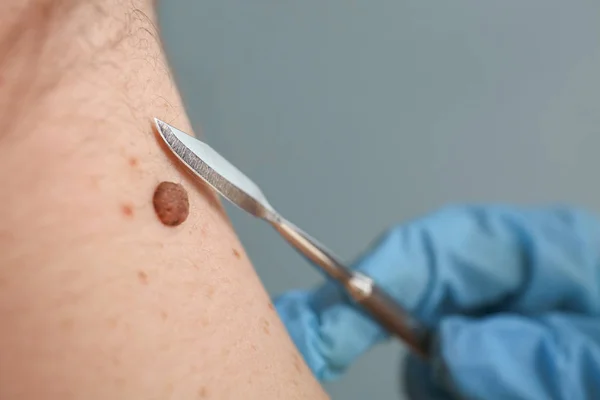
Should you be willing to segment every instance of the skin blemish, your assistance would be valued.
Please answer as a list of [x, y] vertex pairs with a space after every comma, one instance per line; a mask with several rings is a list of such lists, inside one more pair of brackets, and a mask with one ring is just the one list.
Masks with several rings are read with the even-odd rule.
[[162, 223], [167, 226], [178, 226], [186, 220], [189, 214], [189, 201], [187, 192], [182, 185], [170, 182], [161, 182], [155, 190], [153, 198], [153, 205], [157, 216]]
[[165, 310], [161, 311], [160, 315], [162, 320], [165, 321], [168, 319], [168, 314]]
[[134, 157], [130, 157], [128, 160], [128, 164], [132, 167], [137, 167], [139, 163], [138, 159]]
[[262, 327], [263, 331], [265, 334], [270, 335], [270, 324], [266, 319], [262, 319]]
[[60, 322], [60, 326], [63, 331], [70, 331], [73, 329], [74, 321], [71, 319], [65, 319]]
[[118, 323], [118, 318], [116, 317], [111, 317], [107, 319], [107, 324], [110, 329], [114, 329], [117, 327]]
[[198, 397], [201, 399], [207, 398], [208, 396], [208, 391], [206, 387], [204, 386], [203, 386], [198, 389]]
[[293, 354], [294, 366], [295, 368], [298, 373], [301, 373], [302, 371], [302, 367], [300, 357], [298, 356], [299, 355], [295, 353]]
[[207, 297], [210, 299], [212, 299], [214, 295], [215, 291], [215, 287], [211, 286], [210, 286], [207, 291]]
[[123, 215], [129, 218], [130, 218], [133, 216], [134, 212], [133, 208], [131, 205], [127, 204], [123, 204], [121, 207], [121, 211]]
[[139, 282], [144, 285], [147, 285], [148, 283], [148, 275], [143, 271], [138, 271], [138, 274], [137, 274]]
[[91, 176], [90, 178], [90, 182], [91, 186], [95, 189], [98, 189], [100, 186], [100, 177], [96, 176]]
[[274, 312], [275, 311], [275, 307], [274, 307], [273, 303], [269, 302], [268, 305], [269, 309]]
[[240, 253], [237, 249], [233, 248], [232, 251], [233, 254], [235, 258], [239, 259], [241, 258], [241, 254]]
[[115, 355], [111, 358], [112, 364], [116, 367], [121, 365], [121, 361], [119, 357]]

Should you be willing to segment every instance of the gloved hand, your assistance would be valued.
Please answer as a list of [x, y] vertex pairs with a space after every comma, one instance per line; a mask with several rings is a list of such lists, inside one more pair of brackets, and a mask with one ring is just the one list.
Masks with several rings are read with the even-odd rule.
[[[467, 206], [446, 209], [433, 215], [390, 230], [353, 267], [366, 273], [418, 319], [432, 329], [436, 337], [432, 358], [427, 364], [410, 356], [404, 378], [409, 396], [415, 399], [566, 399], [600, 399], [600, 224], [595, 217], [583, 211], [559, 207], [539, 209], [521, 209], [498, 206]], [[338, 378], [355, 359], [374, 345], [388, 337], [382, 329], [360, 310], [351, 304], [335, 283], [330, 282], [312, 291], [292, 291], [276, 299], [276, 307], [295, 343], [318, 379], [328, 381]]]

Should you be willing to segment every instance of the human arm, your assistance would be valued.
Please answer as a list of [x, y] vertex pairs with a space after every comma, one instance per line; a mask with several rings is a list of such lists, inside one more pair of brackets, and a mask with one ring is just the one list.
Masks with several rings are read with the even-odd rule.
[[[395, 228], [385, 235], [355, 263], [355, 267], [372, 277], [418, 319], [431, 329], [435, 336], [432, 358], [424, 362], [411, 356], [403, 380], [412, 399], [431, 399], [463, 398], [468, 399], [595, 399], [600, 393], [600, 324], [597, 320], [600, 310], [600, 224], [595, 216], [586, 212], [565, 207], [523, 208], [500, 206], [453, 207]], [[358, 356], [388, 337], [386, 333], [364, 313], [348, 301], [334, 284], [328, 284], [312, 291], [293, 291], [280, 297], [276, 304], [288, 328], [315, 374], [323, 381], [337, 379]]]
[[[213, 192], [191, 180], [166, 153], [152, 130], [152, 117], [162, 118], [185, 131], [192, 132], [160, 45], [154, 3], [148, 0], [3, 0], [0, 9], [0, 176], [3, 189], [0, 218], [0, 398], [39, 399], [188, 399], [199, 398], [314, 399], [327, 398], [294, 348]], [[166, 227], [157, 219], [152, 203], [153, 190], [162, 181], [180, 182], [188, 192], [191, 211], [186, 221], [177, 227]]]

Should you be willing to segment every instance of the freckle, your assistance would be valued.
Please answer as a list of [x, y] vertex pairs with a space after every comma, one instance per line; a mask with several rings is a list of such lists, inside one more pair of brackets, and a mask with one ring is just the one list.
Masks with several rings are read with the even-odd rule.
[[255, 344], [251, 344], [251, 348], [253, 351], [257, 351], [257, 346]]
[[138, 271], [138, 280], [139, 280], [141, 284], [146, 285], [148, 284], [148, 275], [143, 271]]
[[206, 387], [203, 386], [199, 388], [198, 393], [198, 397], [201, 398], [207, 398], [208, 394], [208, 391]]
[[201, 321], [201, 325], [204, 327], [207, 327], [209, 325], [209, 321], [208, 319], [204, 319]]
[[125, 215], [127, 217], [132, 217], [134, 213], [133, 207], [132, 206], [128, 204], [125, 204], [121, 206], [121, 210], [124, 216]]
[[233, 247], [232, 252], [235, 257], [235, 258], [240, 259], [241, 257], [240, 253], [237, 249], [234, 248]]
[[270, 323], [265, 319], [263, 319], [262, 322], [263, 328], [263, 332], [268, 335], [270, 335]]
[[215, 288], [212, 286], [210, 286], [207, 291], [207, 296], [209, 299], [213, 299], [211, 298], [213, 297], [215, 292]]
[[300, 373], [302, 372], [301, 363], [299, 356], [295, 353], [293, 354], [294, 362], [294, 366], [297, 372]]
[[90, 176], [90, 182], [92, 187], [95, 188], [99, 188], [100, 177], [96, 176], [92, 176], [91, 178]]
[[161, 318], [164, 322], [165, 321], [168, 319], [168, 313], [165, 311], [161, 311], [160, 316], [161, 314]]
[[135, 167], [137, 166], [139, 162], [137, 158], [133, 157], [130, 157], [128, 160], [128, 162], [131, 167]]
[[164, 342], [166, 343], [162, 343], [159, 347], [159, 350], [166, 352], [167, 352], [171, 349], [171, 345], [170, 342]]
[[118, 323], [118, 319], [115, 317], [110, 317], [112, 318], [108, 318], [107, 323], [110, 329], [114, 329], [117, 327]]
[[169, 383], [166, 388], [167, 396], [169, 396], [173, 393], [174, 387], [175, 386], [171, 383]]
[[270, 302], [268, 305], [268, 306], [271, 311], [275, 311], [275, 307], [274, 307], [273, 303]]
[[153, 198], [153, 205], [157, 216], [162, 223], [167, 226], [175, 226], [179, 225], [185, 221], [189, 214], [189, 201], [187, 192], [182, 185], [170, 182], [161, 182], [155, 190]]
[[74, 322], [72, 319], [68, 318], [69, 319], [65, 319], [60, 322], [60, 326], [63, 331], [71, 331], [73, 328]]

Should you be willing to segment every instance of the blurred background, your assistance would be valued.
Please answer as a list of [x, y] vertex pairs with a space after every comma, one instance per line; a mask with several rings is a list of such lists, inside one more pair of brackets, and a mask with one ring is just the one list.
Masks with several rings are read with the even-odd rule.
[[[204, 139], [261, 185], [271, 201], [284, 215], [350, 261], [387, 226], [424, 214], [449, 202], [571, 202], [594, 209], [600, 208], [600, 158], [600, 1], [550, 0], [456, 1], [398, 0], [171, 0], [162, 2], [161, 19], [167, 50], [194, 126]], [[309, 287], [322, 281], [320, 276], [266, 225], [229, 207], [231, 218], [268, 291], [274, 295], [291, 288]], [[362, 358], [343, 380], [326, 386], [333, 399], [404, 399], [398, 378], [404, 349], [397, 343], [381, 346]]]

